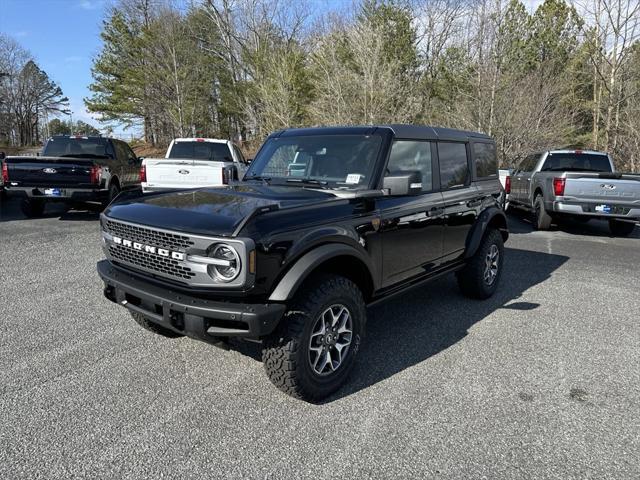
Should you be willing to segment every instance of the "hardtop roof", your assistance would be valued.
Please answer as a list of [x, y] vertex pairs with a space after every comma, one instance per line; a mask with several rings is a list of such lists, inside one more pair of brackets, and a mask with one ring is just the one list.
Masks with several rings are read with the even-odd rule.
[[312, 135], [350, 134], [359, 135], [370, 135], [380, 129], [387, 129], [391, 131], [395, 137], [399, 139], [422, 140], [441, 140], [466, 141], [470, 138], [488, 140], [494, 141], [491, 137], [486, 134], [455, 129], [417, 125], [397, 124], [390, 124], [388, 125], [354, 126], [340, 126], [285, 129], [272, 134], [271, 137], [282, 137]]

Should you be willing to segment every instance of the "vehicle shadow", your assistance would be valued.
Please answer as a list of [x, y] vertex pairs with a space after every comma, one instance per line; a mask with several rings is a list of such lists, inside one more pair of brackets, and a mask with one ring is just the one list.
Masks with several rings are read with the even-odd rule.
[[[95, 221], [99, 219], [99, 212], [95, 209], [93, 209], [88, 206], [79, 206], [71, 208], [63, 203], [51, 203], [46, 206], [44, 214], [38, 218], [58, 218], [63, 221]], [[21, 198], [5, 198], [0, 201], [0, 222], [13, 221], [23, 221], [34, 220], [25, 216], [20, 209]]]
[[473, 325], [481, 321], [498, 309], [514, 310], [514, 315], [523, 310], [533, 310], [541, 306], [536, 303], [517, 301], [526, 290], [550, 278], [551, 274], [568, 261], [569, 257], [511, 248], [505, 248], [506, 266], [499, 289], [492, 298], [482, 301], [468, 299], [459, 292], [454, 274], [419, 288], [421, 294], [409, 293], [381, 305], [369, 309], [366, 337], [359, 355], [358, 363], [348, 384], [326, 401], [330, 402], [362, 390], [426, 360], [462, 340]]
[[[594, 219], [584, 222], [570, 218], [564, 218], [552, 224], [550, 231], [558, 231], [573, 235], [580, 235], [596, 237], [621, 238], [613, 236], [609, 229], [608, 222], [604, 220]], [[509, 229], [510, 233], [529, 233], [535, 231], [533, 226], [531, 214], [522, 210], [516, 209], [510, 209], [508, 215]], [[625, 238], [636, 238], [640, 239], [640, 224], [632, 234]]]

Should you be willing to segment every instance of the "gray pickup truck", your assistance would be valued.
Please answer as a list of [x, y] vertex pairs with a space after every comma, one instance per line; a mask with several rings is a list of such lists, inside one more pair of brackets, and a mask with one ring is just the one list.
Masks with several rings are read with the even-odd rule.
[[535, 219], [535, 226], [540, 230], [547, 230], [552, 223], [566, 217], [571, 217], [585, 222], [593, 218], [607, 219], [612, 234], [618, 236], [629, 236], [640, 218], [640, 175], [622, 174], [614, 171], [613, 163], [609, 155], [601, 152], [581, 150], [553, 150], [526, 156], [512, 174], [510, 180], [509, 203], [511, 207], [523, 208], [533, 211]]

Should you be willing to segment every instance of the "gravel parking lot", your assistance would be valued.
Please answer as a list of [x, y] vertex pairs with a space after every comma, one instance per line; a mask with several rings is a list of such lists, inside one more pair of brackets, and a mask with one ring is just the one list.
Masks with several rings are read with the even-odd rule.
[[640, 469], [640, 227], [630, 239], [610, 238], [605, 223], [568, 224], [552, 232], [534, 232], [525, 218], [511, 215], [506, 270], [498, 295], [483, 303], [461, 297], [451, 276], [370, 310], [367, 338], [350, 384], [322, 405], [311, 405], [289, 398], [271, 386], [251, 345], [226, 351], [188, 339], [168, 340], [142, 330], [125, 311], [104, 299], [94, 263], [101, 258], [97, 214], [51, 208], [43, 219], [26, 220], [13, 200], [1, 205], [0, 240], [0, 478], [250, 478], [639, 478]]

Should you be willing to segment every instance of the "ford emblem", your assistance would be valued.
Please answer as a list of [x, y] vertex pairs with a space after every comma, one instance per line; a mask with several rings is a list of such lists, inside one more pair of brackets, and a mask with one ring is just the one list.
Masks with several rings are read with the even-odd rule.
[[616, 186], [612, 184], [601, 184], [601, 188], [608, 190], [612, 190], [616, 189]]
[[43, 172], [49, 174], [53, 174], [57, 173], [57, 170], [54, 168], [45, 168], [44, 167]]
[[190, 173], [189, 170], [183, 169], [182, 169], [177, 172], [180, 174], [186, 175]]

